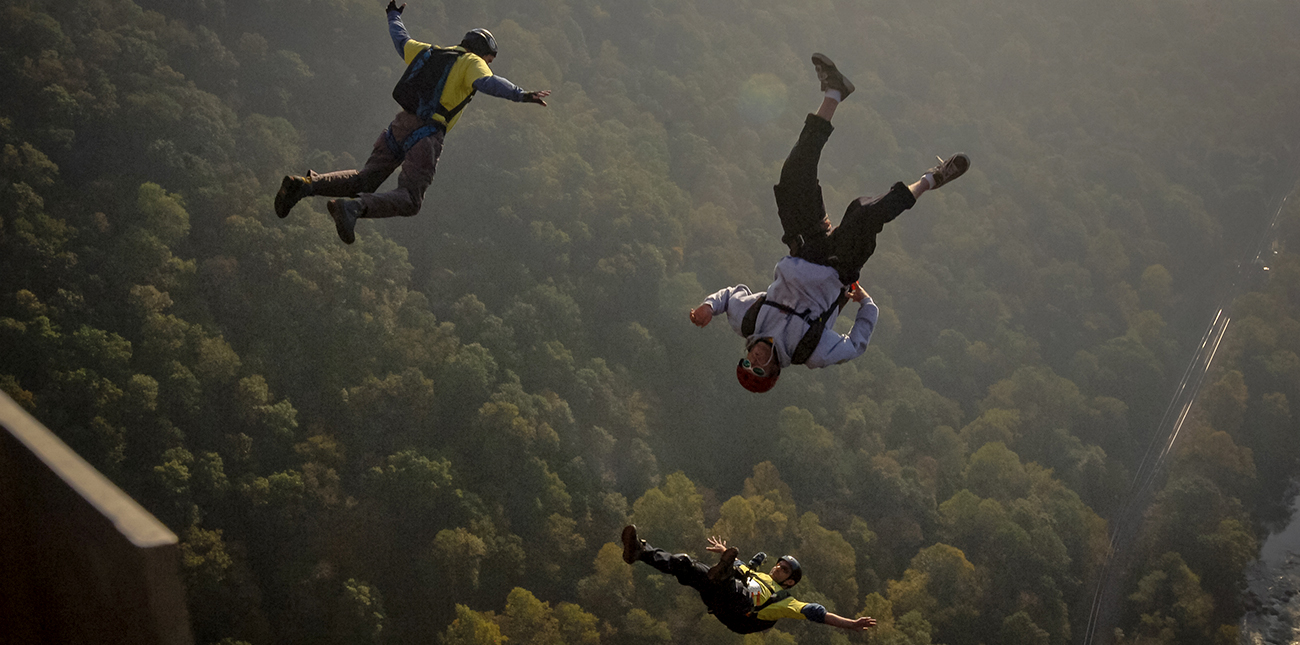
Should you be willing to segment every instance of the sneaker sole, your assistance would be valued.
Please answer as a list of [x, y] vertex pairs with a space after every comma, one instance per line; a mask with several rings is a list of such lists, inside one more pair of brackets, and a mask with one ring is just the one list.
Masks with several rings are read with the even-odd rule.
[[628, 526], [623, 530], [621, 538], [623, 545], [623, 559], [626, 564], [633, 564], [636, 560], [635, 545], [639, 544], [634, 526]]
[[330, 200], [327, 204], [327, 209], [335, 223], [337, 233], [341, 240], [347, 244], [352, 244], [355, 240], [355, 235], [353, 231], [348, 230], [344, 223], [344, 219], [347, 215], [342, 212], [342, 202], [339, 200]]
[[291, 178], [286, 176], [282, 182], [281, 186], [275, 197], [274, 204], [275, 211], [278, 217], [283, 219], [287, 217], [293, 205], [285, 205], [288, 198], [288, 184]]
[[823, 66], [835, 71], [839, 76], [844, 85], [845, 89], [841, 91], [843, 96], [842, 98], [855, 91], [855, 86], [849, 79], [840, 72], [833, 62], [824, 54], [816, 53], [812, 56], [814, 63], [819, 63]]

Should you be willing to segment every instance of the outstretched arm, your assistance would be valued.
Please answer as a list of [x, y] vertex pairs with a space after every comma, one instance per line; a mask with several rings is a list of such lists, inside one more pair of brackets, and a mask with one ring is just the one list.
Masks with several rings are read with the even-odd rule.
[[390, 0], [386, 10], [388, 19], [390, 35], [398, 54], [405, 59], [405, 45], [410, 39], [409, 35], [400, 17], [402, 12], [406, 6], [405, 3], [399, 6], [396, 5], [395, 0]]
[[546, 107], [547, 103], [543, 99], [551, 94], [550, 90], [526, 92], [503, 77], [494, 75], [479, 78], [473, 82], [473, 87], [477, 90], [489, 95], [517, 102], [532, 102]]
[[811, 368], [822, 368], [851, 360], [862, 355], [865, 351], [877, 321], [879, 308], [860, 286], [849, 292], [850, 298], [858, 302], [860, 306], [853, 325], [848, 335], [842, 335], [829, 328], [824, 330], [822, 339], [813, 353], [805, 364]]
[[741, 326], [745, 312], [757, 298], [757, 294], [753, 294], [746, 285], [742, 284], [723, 289], [706, 297], [701, 305], [690, 311], [690, 321], [700, 327], [706, 326], [713, 317], [722, 314], [726, 314], [733, 329], [737, 334], [741, 334]]
[[830, 612], [826, 612], [823, 623], [829, 625], [851, 631], [865, 631], [871, 627], [875, 626], [877, 622], [874, 618], [868, 617], [862, 617], [855, 619], [849, 619]]

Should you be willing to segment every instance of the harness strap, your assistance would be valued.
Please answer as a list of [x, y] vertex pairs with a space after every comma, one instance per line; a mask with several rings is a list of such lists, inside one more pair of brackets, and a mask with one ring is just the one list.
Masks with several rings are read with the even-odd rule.
[[827, 322], [835, 312], [842, 310], [848, 299], [848, 289], [843, 289], [839, 297], [833, 305], [816, 318], [810, 320], [811, 310], [800, 312], [784, 304], [768, 300], [765, 293], [747, 310], [742, 321], [741, 333], [747, 337], [753, 334], [756, 327], [757, 318], [762, 306], [771, 306], [791, 315], [798, 316], [810, 325], [791, 355], [791, 364], [804, 364], [809, 359], [819, 343]]
[[434, 114], [443, 117], [444, 121], [449, 123], [456, 115], [460, 113], [476, 94], [477, 90], [471, 90], [470, 94], [457, 105], [450, 109], [445, 108], [440, 102], [435, 109]]
[[797, 316], [807, 321], [807, 316], [811, 314], [811, 310], [802, 313], [787, 305], [773, 301], [767, 299], [766, 292], [758, 297], [758, 299], [746, 312], [742, 321], [742, 333], [746, 336], [751, 335], [754, 331], [758, 314], [763, 306], [770, 306], [791, 315]]
[[767, 300], [764, 295], [762, 304], [766, 306], [770, 306], [778, 309], [788, 314], [794, 315], [804, 319], [806, 321], [808, 316], [811, 314], [811, 310], [807, 310], [803, 312], [798, 312], [793, 308], [778, 302]]
[[768, 590], [770, 594], [769, 599], [762, 604], [754, 608], [748, 615], [755, 617], [764, 609], [773, 604], [781, 601], [791, 596], [790, 590], [786, 589], [777, 590], [765, 584], [762, 580], [756, 577], [752, 579]]
[[397, 141], [392, 133], [391, 125], [384, 131], [383, 135], [387, 146], [391, 154], [398, 159], [404, 159], [405, 152]]
[[390, 152], [399, 160], [403, 160], [407, 152], [423, 139], [443, 130], [444, 126], [440, 124], [430, 124], [417, 129], [408, 135], [400, 144], [393, 134], [391, 125], [384, 132], [385, 141]]

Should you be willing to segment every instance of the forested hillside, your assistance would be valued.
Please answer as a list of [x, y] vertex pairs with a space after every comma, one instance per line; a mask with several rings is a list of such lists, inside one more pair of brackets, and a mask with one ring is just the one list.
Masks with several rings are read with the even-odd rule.
[[[285, 221], [271, 204], [282, 175], [357, 167], [398, 108], [389, 95], [403, 67], [387, 34], [382, 0], [0, 0], [0, 387], [179, 534], [196, 643], [735, 644], [830, 643], [1064, 645], [1079, 638], [1108, 529], [1223, 286], [1296, 178], [1300, 123], [1300, 4], [1283, 0], [1048, 3], [872, 0], [410, 0], [403, 17], [414, 39], [452, 45], [471, 27], [492, 29], [502, 49], [492, 69], [528, 89], [553, 89], [547, 108], [478, 96], [452, 132], [419, 216], [360, 222], [356, 245], [340, 243], [320, 197], [303, 201]], [[1270, 280], [1239, 303], [1238, 317], [1143, 536], [1146, 566], [1130, 581], [1124, 643], [1235, 643], [1242, 570], [1284, 511], [1300, 458], [1292, 401], [1300, 392], [1300, 212], [1290, 211]], [[773, 392], [753, 396], [734, 382], [742, 342], [721, 323], [697, 330], [686, 313], [713, 290], [741, 282], [761, 290], [783, 252], [771, 187], [806, 115], [821, 101], [809, 54], [827, 52], [859, 88], [839, 109], [819, 175], [833, 220], [850, 200], [918, 177], [939, 154], [970, 153], [972, 170], [887, 226], [861, 281], [882, 309], [867, 355], [829, 370], [790, 369]], [[619, 529], [632, 521], [654, 545], [703, 556], [706, 536], [723, 535], [743, 553], [797, 554], [806, 574], [795, 595], [845, 616], [874, 615], [881, 624], [864, 636], [794, 620], [746, 639], [729, 633], [674, 579], [620, 561]]]

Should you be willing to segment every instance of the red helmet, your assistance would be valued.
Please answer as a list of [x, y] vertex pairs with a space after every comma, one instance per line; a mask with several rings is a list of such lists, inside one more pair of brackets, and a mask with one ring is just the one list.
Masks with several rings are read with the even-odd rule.
[[737, 364], [736, 371], [737, 378], [740, 384], [746, 389], [755, 393], [762, 393], [771, 389], [778, 380], [780, 375], [779, 371], [773, 374], [761, 377], [756, 375], [744, 367], [743, 362], [746, 360], [742, 358], [740, 363]]

